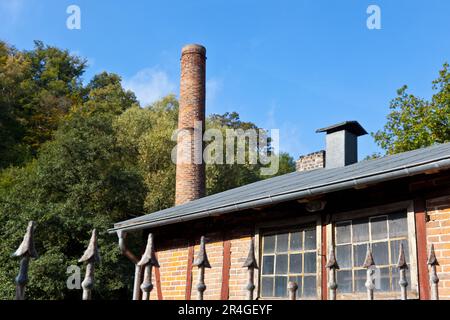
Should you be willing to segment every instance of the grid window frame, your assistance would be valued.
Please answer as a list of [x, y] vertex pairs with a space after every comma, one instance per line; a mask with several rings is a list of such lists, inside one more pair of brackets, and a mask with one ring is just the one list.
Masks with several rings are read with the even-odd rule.
[[[275, 231], [269, 229], [261, 233], [260, 238], [260, 263], [261, 269], [259, 275], [260, 298], [264, 299], [285, 299], [288, 297], [287, 288], [287, 282], [294, 281], [298, 283], [297, 298], [303, 298], [307, 299], [316, 298], [320, 295], [317, 288], [320, 280], [320, 268], [317, 263], [320, 258], [320, 248], [318, 244], [318, 237], [316, 225], [306, 224], [305, 225], [287, 228]], [[286, 279], [285, 284], [285, 290], [281, 291], [285, 294], [277, 295], [276, 285], [277, 277], [282, 277]], [[277, 268], [277, 264], [278, 256], [287, 256], [286, 268], [286, 272], [280, 272]], [[306, 293], [305, 278], [309, 281], [314, 277], [314, 294], [305, 296]], [[310, 255], [314, 254], [315, 259], [313, 259], [314, 270], [305, 270], [306, 264], [305, 255]], [[301, 264], [300, 271], [292, 270], [291, 261], [294, 256], [296, 257], [300, 256]], [[280, 246], [278, 242], [279, 237], [286, 234], [288, 235], [287, 243], [288, 245], [286, 249], [277, 250]], [[292, 248], [292, 236], [301, 233], [300, 248]], [[272, 294], [268, 295], [263, 289], [263, 282], [267, 282], [270, 278], [272, 281]], [[314, 243], [314, 248], [306, 247], [307, 232], [314, 232], [313, 240], [308, 243]], [[273, 260], [273, 265], [270, 269], [271, 273], [266, 273], [264, 262], [266, 258], [268, 260]], [[267, 246], [266, 240], [272, 236], [274, 239], [274, 245]], [[266, 247], [270, 248], [268, 252], [264, 251]], [[310, 264], [307, 268], [311, 268]], [[271, 249], [273, 247], [273, 252]]]
[[[327, 250], [335, 245], [334, 240], [335, 224], [341, 221], [389, 214], [395, 212], [402, 211], [406, 211], [407, 215], [409, 255], [411, 259], [409, 263], [409, 272], [408, 297], [411, 299], [419, 299], [418, 259], [417, 255], [416, 228], [416, 220], [415, 201], [409, 200], [400, 201], [352, 210], [335, 212], [330, 216], [330, 220], [326, 224], [326, 246]], [[362, 300], [366, 299], [366, 293], [359, 292], [355, 293], [346, 293], [341, 291], [338, 287], [337, 294], [338, 299], [351, 299]], [[382, 300], [399, 299], [399, 292], [384, 292], [378, 291], [376, 294], [376, 299]]]

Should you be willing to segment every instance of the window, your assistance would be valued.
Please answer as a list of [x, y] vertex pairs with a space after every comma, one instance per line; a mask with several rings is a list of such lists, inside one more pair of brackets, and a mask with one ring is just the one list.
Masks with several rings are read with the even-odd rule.
[[[336, 259], [340, 268], [337, 272], [337, 280], [339, 293], [356, 293], [365, 292], [366, 270], [362, 266], [364, 262], [367, 250], [367, 245], [371, 247], [372, 252], [376, 266], [375, 279], [375, 291], [384, 292], [400, 291], [399, 280], [399, 271], [396, 266], [398, 260], [400, 243], [404, 243], [403, 244], [408, 265], [410, 261], [408, 246], [408, 231], [407, 216], [406, 212], [397, 212], [392, 214], [349, 220], [335, 223], [335, 232]], [[407, 274], [409, 285], [411, 283], [408, 269]]]
[[300, 229], [278, 233], [277, 234], [271, 233], [263, 234], [262, 239], [262, 252], [260, 293], [262, 297], [273, 297], [285, 298], [288, 296], [287, 287], [289, 281], [293, 281], [298, 284], [297, 297], [302, 298], [315, 298], [317, 295], [317, 247], [316, 230], [314, 226], [310, 228]]

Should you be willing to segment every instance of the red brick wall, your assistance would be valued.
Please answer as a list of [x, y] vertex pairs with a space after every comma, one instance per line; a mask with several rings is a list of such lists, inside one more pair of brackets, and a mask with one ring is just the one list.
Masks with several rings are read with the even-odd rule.
[[[160, 274], [162, 296], [164, 300], [180, 300], [185, 299], [188, 258], [188, 242], [183, 240], [173, 240], [172, 245], [157, 249], [157, 255], [160, 266], [159, 270]], [[242, 231], [234, 230], [231, 235], [229, 282], [229, 299], [233, 300], [244, 299], [246, 298], [245, 286], [247, 285], [247, 269], [242, 267], [248, 253], [251, 238], [250, 231]], [[224, 242], [222, 233], [212, 233], [206, 235], [206, 250], [211, 267], [205, 271], [205, 278], [206, 290], [204, 294], [204, 300], [219, 300], [221, 297], [223, 264]], [[192, 266], [192, 284], [191, 299], [196, 301], [197, 297], [196, 287], [198, 280], [198, 267]], [[154, 288], [151, 294], [151, 300], [157, 300], [157, 285], [155, 273], [153, 273], [153, 280]], [[195, 259], [199, 250], [198, 242], [194, 247], [194, 254], [193, 259]], [[255, 274], [255, 282], [257, 281], [256, 272]]]
[[[162, 296], [164, 300], [181, 300], [185, 299], [186, 278], [187, 274], [188, 249], [188, 245], [187, 241], [181, 240], [174, 240], [172, 246], [157, 250], [157, 256], [160, 267], [159, 267]], [[154, 288], [151, 294], [151, 300], [158, 300], [157, 291], [157, 283], [155, 273], [153, 271], [153, 282]]]
[[[247, 284], [248, 280], [248, 273], [247, 268], [242, 267], [247, 257], [249, 249], [251, 238], [251, 232], [245, 232], [236, 237], [231, 240], [231, 265], [230, 269], [229, 292], [229, 300], [241, 300], [246, 299], [246, 293], [245, 288]], [[256, 286], [257, 278], [257, 272], [255, 272], [255, 276], [254, 280]], [[256, 294], [256, 288], [255, 291]]]
[[[189, 45], [182, 48], [181, 67], [181, 73], [178, 129], [183, 131], [178, 133], [177, 144], [176, 192], [175, 201], [176, 205], [200, 198], [205, 195], [205, 165], [202, 160], [203, 152], [203, 140], [202, 135], [205, 128], [205, 91], [206, 49], [198, 45]], [[196, 127], [196, 122], [202, 123], [202, 130], [194, 137], [194, 130]], [[190, 158], [184, 160], [185, 163], [180, 163], [182, 158], [190, 154]], [[196, 156], [198, 161], [193, 163]], [[198, 137], [197, 141], [193, 138]]]
[[440, 280], [439, 285], [439, 293], [440, 299], [450, 299], [450, 196], [444, 197], [427, 201], [427, 212], [429, 219], [426, 225], [428, 250], [432, 244], [434, 244], [436, 256], [439, 263], [437, 270], [438, 276]]

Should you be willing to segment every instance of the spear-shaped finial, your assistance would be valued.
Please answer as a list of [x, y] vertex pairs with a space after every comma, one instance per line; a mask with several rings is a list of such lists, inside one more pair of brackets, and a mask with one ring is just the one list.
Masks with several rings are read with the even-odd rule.
[[400, 276], [399, 284], [401, 288], [401, 299], [406, 301], [407, 297], [407, 290], [408, 282], [406, 278], [406, 271], [408, 268], [404, 251], [403, 243], [400, 243], [399, 254], [399, 256], [397, 266], [399, 268]]
[[429, 256], [427, 262], [427, 264], [431, 266], [434, 265], [439, 265], [438, 261], [435, 254], [434, 244], [432, 244], [430, 250]]
[[439, 296], [438, 289], [439, 277], [438, 279], [436, 268], [439, 264], [435, 254], [434, 246], [432, 243], [430, 250], [430, 252], [427, 263], [430, 267], [430, 276], [429, 276], [431, 291], [431, 299], [434, 300], [439, 300]]
[[194, 265], [200, 267], [211, 268], [207, 255], [206, 250], [206, 241], [204, 236], [201, 236], [200, 245], [199, 251], [197, 256], [194, 262]]
[[28, 224], [27, 229], [22, 242], [18, 248], [13, 255], [15, 257], [21, 257], [19, 272], [15, 280], [16, 284], [16, 300], [25, 300], [25, 287], [28, 281], [28, 271], [30, 259], [38, 257], [36, 250], [35, 251], [34, 238], [35, 222], [31, 220]]
[[100, 263], [101, 259], [99, 254], [97, 240], [97, 229], [93, 229], [91, 237], [88, 246], [82, 257], [80, 258], [79, 262], [86, 262], [86, 270], [85, 277], [82, 283], [83, 293], [83, 300], [91, 300], [92, 296], [92, 290], [94, 286], [94, 276], [95, 264]]
[[34, 221], [30, 221], [28, 224], [26, 232], [22, 241], [20, 245], [16, 251], [14, 252], [13, 256], [18, 257], [23, 257], [21, 256], [27, 255], [32, 258], [36, 258], [39, 256], [38, 255], [35, 249], [34, 238], [34, 233], [36, 225]]
[[250, 242], [250, 246], [247, 258], [242, 266], [248, 268], [248, 282], [245, 288], [247, 292], [247, 299], [249, 300], [253, 300], [253, 293], [255, 288], [254, 281], [254, 270], [259, 268], [258, 267], [257, 262], [255, 256], [255, 249], [254, 242], [253, 237]]
[[151, 232], [148, 236], [148, 239], [145, 251], [141, 259], [137, 265], [143, 267], [144, 267], [144, 277], [142, 285], [141, 283], [142, 296], [142, 300], [150, 300], [150, 294], [153, 288], [152, 279], [152, 267], [159, 267], [159, 264], [156, 258], [154, 246], [154, 240], [153, 235]]
[[329, 294], [330, 300], [336, 300], [336, 293], [338, 285], [337, 286], [336, 277], [336, 272], [339, 268], [339, 266], [336, 259], [333, 246], [332, 248], [331, 246], [329, 253], [328, 259], [326, 266], [329, 270], [329, 283], [328, 281]]
[[211, 268], [207, 255], [206, 251], [205, 238], [206, 237], [202, 236], [200, 242], [200, 248], [197, 257], [194, 262], [194, 265], [198, 267], [199, 271], [199, 277], [197, 286], [198, 296], [198, 300], [203, 300], [203, 294], [206, 289], [206, 286], [204, 280], [205, 268]]
[[367, 294], [368, 300], [373, 300], [374, 297], [373, 294], [375, 286], [373, 276], [376, 270], [372, 267], [376, 265], [375, 264], [371, 250], [369, 245], [367, 245], [367, 250], [365, 260], [363, 266], [363, 267], [367, 269], [366, 280], [365, 285], [367, 289]]

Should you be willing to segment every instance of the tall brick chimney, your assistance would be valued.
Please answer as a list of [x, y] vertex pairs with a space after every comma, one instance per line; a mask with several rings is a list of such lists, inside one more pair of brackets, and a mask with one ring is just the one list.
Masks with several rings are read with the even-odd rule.
[[[206, 63], [206, 51], [205, 47], [195, 44], [191, 44], [183, 47], [181, 57], [181, 73], [179, 111], [178, 128], [180, 133], [178, 134], [177, 143], [176, 188], [175, 201], [175, 205], [179, 205], [205, 196], [205, 165], [203, 159], [203, 135], [205, 128], [205, 85]], [[185, 157], [187, 152], [190, 152], [190, 161], [180, 161], [179, 159]], [[201, 133], [198, 126], [201, 122]]]

